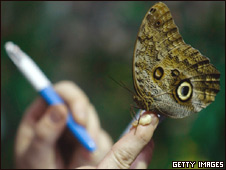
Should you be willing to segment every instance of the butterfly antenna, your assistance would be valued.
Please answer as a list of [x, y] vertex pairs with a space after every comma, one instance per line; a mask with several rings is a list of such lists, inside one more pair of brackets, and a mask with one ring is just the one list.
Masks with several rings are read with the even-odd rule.
[[134, 92], [127, 87], [122, 81], [119, 82], [114, 79], [113, 77], [109, 76], [107, 76], [117, 84], [127, 90], [133, 95], [134, 95]]

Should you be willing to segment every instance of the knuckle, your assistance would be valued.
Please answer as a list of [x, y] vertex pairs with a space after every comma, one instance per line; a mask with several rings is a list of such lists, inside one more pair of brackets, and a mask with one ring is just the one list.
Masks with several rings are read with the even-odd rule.
[[[139, 141], [142, 145], [145, 145], [150, 142], [151, 139], [149, 138], [150, 134], [149, 135], [145, 134], [148, 133], [144, 131], [140, 131], [138, 136], [137, 137]], [[153, 130], [152, 130], [148, 132], [153, 134], [154, 129], [154, 127]]]
[[70, 91], [72, 93], [76, 93], [74, 92], [79, 93], [81, 92], [79, 91], [83, 92], [82, 91], [73, 81], [66, 80], [62, 80], [64, 81], [61, 81], [55, 84], [54, 87], [57, 92], [62, 93], [66, 91]]
[[89, 99], [88, 98], [81, 88], [78, 86], [72, 81], [64, 80], [59, 82], [54, 85], [55, 90], [60, 94], [64, 96], [66, 96], [62, 94], [68, 94], [66, 95], [70, 97], [70, 100], [78, 100], [78, 96], [79, 98], [79, 100], [84, 100], [85, 102], [89, 102]]
[[64, 81], [61, 81], [55, 84], [54, 87], [57, 89], [63, 87], [72, 87], [76, 85], [71, 81], [67, 80], [62, 80]]
[[128, 169], [131, 165], [134, 159], [133, 160], [133, 155], [130, 151], [123, 149], [116, 149], [118, 150], [113, 149], [112, 148], [113, 158], [115, 162], [118, 167], [118, 168], [123, 169]]
[[140, 136], [139, 137], [139, 142], [140, 140], [143, 145], [144, 145], [148, 143], [149, 142], [149, 138], [148, 140], [144, 135]]

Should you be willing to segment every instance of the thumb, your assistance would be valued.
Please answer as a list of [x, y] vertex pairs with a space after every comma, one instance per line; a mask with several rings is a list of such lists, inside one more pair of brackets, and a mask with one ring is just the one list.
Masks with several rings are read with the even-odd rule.
[[129, 133], [124, 136], [113, 146], [111, 150], [102, 161], [98, 166], [97, 168], [104, 169], [108, 168], [113, 169], [119, 168], [121, 169], [130, 168], [131, 165], [142, 150], [149, 142], [151, 139], [159, 121], [156, 115], [152, 113], [152, 114], [146, 112], [144, 116], [143, 114], [139, 122], [145, 122], [145, 121], [147, 117], [149, 121], [143, 125], [139, 125], [135, 128], [132, 129]]
[[[62, 133], [66, 125], [67, 111], [66, 107], [63, 105], [57, 105], [55, 106], [50, 106], [47, 110], [43, 116], [37, 123], [34, 128], [34, 136], [30, 145], [27, 151], [24, 156], [24, 158], [29, 164], [27, 168], [31, 167], [40, 168], [56, 168], [55, 159], [55, 143]], [[39, 163], [42, 162], [41, 164]]]
[[47, 110], [44, 115], [39, 121], [36, 125], [35, 130], [35, 136], [34, 140], [38, 140], [40, 142], [51, 144], [55, 143], [57, 139], [58, 139], [66, 125], [67, 111], [66, 107], [63, 105], [53, 105], [55, 106], [50, 106]]

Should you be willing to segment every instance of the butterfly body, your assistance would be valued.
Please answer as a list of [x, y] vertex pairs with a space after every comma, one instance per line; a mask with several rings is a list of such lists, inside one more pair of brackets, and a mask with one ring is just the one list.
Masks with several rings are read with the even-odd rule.
[[179, 32], [177, 27], [174, 22], [168, 7], [163, 3], [159, 2], [149, 9], [142, 22], [135, 45], [133, 61], [133, 74], [134, 86], [136, 93], [134, 100], [140, 108], [144, 110], [157, 112], [173, 118], [182, 118], [200, 111], [214, 101], [216, 95], [220, 88], [219, 82], [220, 74], [218, 70], [211, 64], [208, 58], [204, 56], [197, 50], [191, 46], [185, 43]]

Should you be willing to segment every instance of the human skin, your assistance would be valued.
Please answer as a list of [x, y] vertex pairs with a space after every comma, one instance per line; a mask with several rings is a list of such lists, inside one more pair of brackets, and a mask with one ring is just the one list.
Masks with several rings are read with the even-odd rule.
[[[125, 135], [114, 144], [113, 143], [111, 137], [102, 128], [96, 111], [94, 107], [90, 102], [88, 98], [80, 88], [72, 82], [68, 81], [63, 81], [56, 84], [54, 87], [57, 92], [64, 100], [66, 104], [63, 104], [55, 106], [48, 106], [43, 99], [39, 97], [29, 106], [24, 115], [18, 129], [15, 144], [15, 156], [16, 168], [40, 169], [41, 168], [99, 168], [103, 169], [112, 168], [147, 168], [150, 162], [152, 156], [154, 145], [153, 140], [151, 140], [153, 134], [158, 124], [158, 119], [155, 114], [148, 112], [144, 114], [151, 114], [151, 122], [146, 125], [139, 125], [135, 128], [133, 128]], [[97, 150], [94, 152], [89, 152], [82, 146], [78, 142], [66, 128], [67, 108], [69, 108], [76, 122], [84, 126], [97, 145]]]

